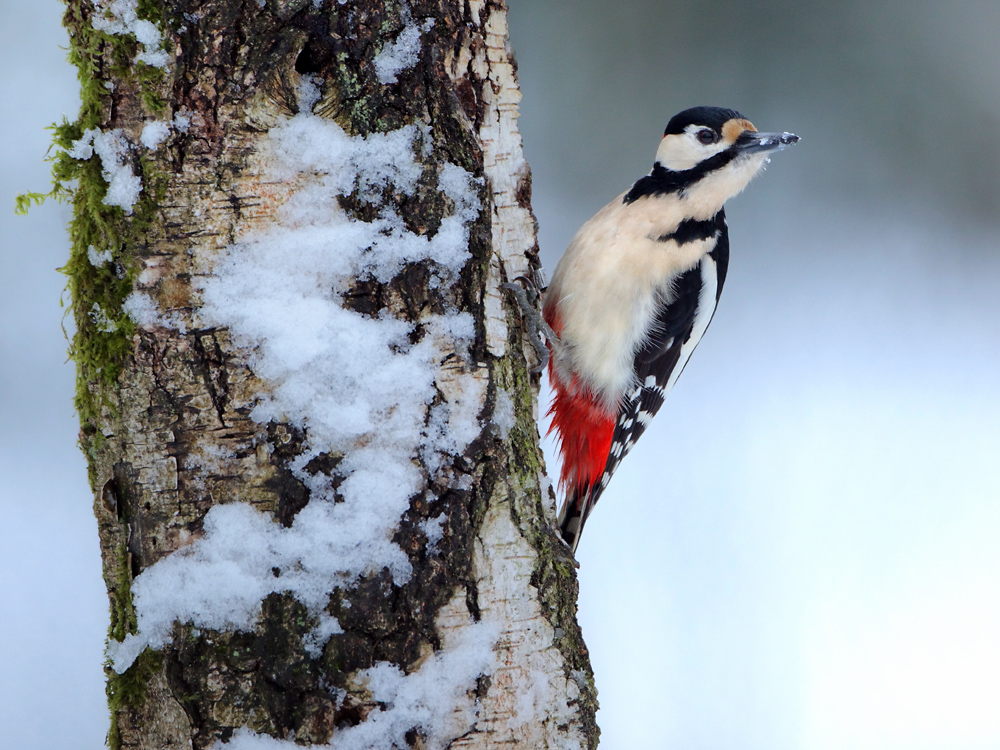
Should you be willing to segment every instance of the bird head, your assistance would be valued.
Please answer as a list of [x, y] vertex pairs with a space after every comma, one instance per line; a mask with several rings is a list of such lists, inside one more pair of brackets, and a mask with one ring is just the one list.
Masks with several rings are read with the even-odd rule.
[[682, 111], [670, 120], [656, 154], [653, 173], [673, 185], [683, 198], [705, 205], [705, 212], [713, 213], [721, 207], [725, 200], [741, 191], [768, 160], [770, 154], [797, 142], [799, 137], [790, 133], [760, 133], [748, 119], [735, 110], [715, 107], [696, 107]]

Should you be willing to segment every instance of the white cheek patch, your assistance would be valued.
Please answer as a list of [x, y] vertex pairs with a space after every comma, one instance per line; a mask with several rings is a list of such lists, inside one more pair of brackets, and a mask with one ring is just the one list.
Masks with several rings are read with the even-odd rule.
[[656, 161], [666, 168], [673, 171], [684, 171], [692, 168], [702, 161], [726, 149], [730, 144], [723, 140], [714, 144], [702, 144], [697, 137], [697, 133], [704, 127], [696, 125], [689, 125], [684, 133], [667, 135], [662, 139], [656, 155]]

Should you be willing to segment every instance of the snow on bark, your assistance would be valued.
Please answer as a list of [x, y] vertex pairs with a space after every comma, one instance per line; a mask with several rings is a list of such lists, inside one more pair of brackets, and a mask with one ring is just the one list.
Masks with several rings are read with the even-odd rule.
[[[349, 57], [330, 68], [312, 39], [279, 60], [266, 88], [225, 54], [217, 59], [219, 81], [240, 81], [239, 86], [187, 89], [159, 121], [124, 94], [106, 132], [119, 125], [170, 180], [154, 226], [135, 249], [135, 285], [123, 308], [136, 323], [132, 358], [109, 394], [115, 407], [93, 420], [105, 440], [95, 447], [94, 474], [109, 590], [117, 602], [132, 594], [138, 629], [108, 647], [115, 671], [123, 672], [147, 646], [165, 650], [146, 704], [118, 708], [116, 718], [130, 745], [220, 741], [225, 748], [285, 748], [294, 743], [338, 747], [406, 747], [414, 742], [430, 748], [594, 747], [593, 691], [573, 613], [572, 563], [549, 545], [541, 509], [527, 410], [532, 385], [508, 345], [510, 308], [499, 284], [531, 270], [535, 242], [528, 174], [516, 125], [518, 94], [501, 3], [471, 0], [461, 7], [425, 7], [390, 41], [373, 37], [352, 10], [316, 12], [336, 25]], [[220, 35], [204, 15], [205, 33], [182, 37], [175, 64], [201, 64]], [[106, 22], [127, 25], [130, 2], [100, 2]], [[243, 20], [261, 37], [274, 31], [252, 7]], [[103, 247], [87, 253], [87, 267], [109, 271]], [[294, 702], [304, 713], [287, 716], [274, 697]], [[103, 325], [106, 309], [87, 305], [91, 323]], [[416, 86], [428, 102], [398, 97]], [[315, 81], [299, 73], [298, 62], [317, 69]], [[391, 116], [366, 119], [392, 101]], [[297, 116], [292, 90], [301, 81]], [[272, 680], [289, 663], [286, 682]]]
[[[512, 521], [511, 505], [520, 501], [521, 488], [511, 487], [507, 499], [495, 498], [478, 534], [474, 557], [479, 602], [484, 621], [495, 620], [507, 625], [496, 647], [498, 665], [483, 703], [482, 717], [474, 732], [452, 744], [453, 750], [475, 750], [507, 744], [516, 747], [575, 749], [589, 746], [577, 706], [584, 685], [584, 676], [566, 668], [566, 658], [555, 645], [556, 633], [542, 609], [532, 581], [539, 555]], [[503, 307], [502, 281], [529, 273], [525, 252], [535, 245], [534, 218], [519, 196], [527, 171], [516, 121], [520, 94], [507, 43], [506, 9], [492, 9], [483, 24], [487, 41], [485, 53], [471, 58], [471, 65], [484, 82], [482, 96], [489, 108], [479, 135], [483, 144], [485, 172], [493, 189], [493, 255], [487, 280], [486, 303], [488, 347], [499, 356], [506, 350], [507, 329]], [[460, 54], [452, 60], [451, 75], [458, 75], [466, 62]], [[545, 487], [546, 477], [541, 472], [538, 482]]]
[[384, 84], [395, 83], [398, 75], [401, 71], [412, 66], [417, 61], [421, 46], [421, 35], [435, 24], [433, 18], [426, 19], [421, 23], [416, 23], [412, 18], [409, 8], [404, 5], [402, 15], [405, 25], [395, 40], [386, 44], [374, 59], [376, 74], [380, 82]]
[[107, 205], [121, 207], [126, 214], [131, 214], [142, 189], [141, 178], [134, 173], [131, 164], [131, 145], [121, 130], [117, 129], [105, 132], [97, 128], [85, 131], [82, 137], [73, 143], [68, 153], [71, 158], [85, 160], [91, 158], [95, 152], [101, 160], [102, 175], [108, 186], [103, 202]]
[[138, 18], [138, 0], [94, 0], [95, 12], [92, 19], [92, 24], [95, 29], [113, 35], [131, 35], [144, 48], [134, 57], [134, 62], [141, 62], [153, 67], [164, 68], [170, 63], [170, 55], [161, 49], [163, 39], [160, 30], [152, 22]]
[[[437, 186], [454, 207], [432, 237], [413, 234], [387, 204], [372, 221], [353, 220], [339, 207], [338, 198], [356, 190], [363, 199], [379, 206], [383, 190], [412, 195], [421, 174], [419, 131], [412, 125], [389, 133], [352, 138], [334, 123], [305, 111], [271, 128], [265, 149], [268, 179], [296, 184], [271, 227], [252, 230], [228, 248], [202, 283], [201, 327], [224, 326], [249, 354], [252, 370], [272, 385], [251, 414], [258, 423], [285, 421], [306, 430], [307, 446], [292, 464], [297, 477], [311, 490], [311, 501], [286, 529], [244, 504], [217, 505], [205, 518], [204, 537], [143, 571], [132, 584], [139, 631], [108, 647], [115, 671], [124, 672], [144, 648], [165, 646], [175, 620], [213, 629], [251, 629], [267, 594], [289, 591], [320, 621], [310, 642], [315, 654], [339, 627], [323, 610], [332, 585], [346, 586], [361, 576], [387, 568], [398, 585], [410, 579], [410, 561], [392, 539], [400, 518], [425, 481], [411, 458], [420, 453], [433, 473], [436, 453], [459, 454], [482, 429], [477, 419], [486, 393], [477, 381], [438, 382], [438, 364], [449, 352], [462, 351], [474, 335], [472, 317], [457, 311], [424, 317], [420, 340], [411, 344], [415, 325], [386, 315], [371, 317], [344, 308], [341, 294], [358, 279], [390, 280], [407, 263], [431, 261], [439, 284], [451, 283], [469, 258], [467, 225], [477, 217], [480, 208], [473, 178], [457, 166], [444, 164]], [[142, 327], [170, 324], [143, 293], [132, 293], [125, 307]], [[347, 477], [335, 490], [331, 478], [306, 472], [308, 463], [322, 454], [343, 455], [339, 470]], [[448, 399], [427, 413], [437, 391], [447, 392]]]
[[[415, 726], [423, 731], [427, 748], [446, 748], [473, 728], [480, 718], [480, 706], [470, 690], [479, 676], [492, 674], [497, 666], [493, 648], [501, 634], [500, 624], [486, 617], [474, 623], [469, 615], [464, 593], [460, 592], [440, 612], [437, 623], [442, 639], [442, 648], [429, 656], [416, 670], [407, 675], [393, 665], [383, 662], [361, 672], [356, 680], [371, 691], [373, 698], [386, 707], [375, 710], [362, 724], [335, 730], [327, 747], [339, 750], [371, 750], [375, 748], [409, 748], [406, 736]], [[290, 740], [281, 740], [259, 735], [245, 728], [236, 732], [228, 742], [215, 744], [216, 750], [293, 750], [301, 746]]]

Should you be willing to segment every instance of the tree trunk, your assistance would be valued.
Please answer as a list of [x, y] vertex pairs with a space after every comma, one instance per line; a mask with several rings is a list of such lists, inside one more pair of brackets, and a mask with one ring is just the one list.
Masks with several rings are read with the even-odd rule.
[[517, 312], [498, 285], [538, 268], [528, 172], [516, 125], [518, 93], [503, 1], [266, 0], [70, 0], [67, 20], [83, 93], [80, 119], [57, 128], [56, 178], [77, 181], [68, 274], [75, 318], [82, 447], [88, 456], [111, 612], [108, 676], [112, 747], [192, 748], [329, 744], [338, 748], [597, 747], [596, 691], [574, 610], [577, 592], [574, 561], [552, 531], [553, 499], [537, 442], [537, 378], [529, 373]]

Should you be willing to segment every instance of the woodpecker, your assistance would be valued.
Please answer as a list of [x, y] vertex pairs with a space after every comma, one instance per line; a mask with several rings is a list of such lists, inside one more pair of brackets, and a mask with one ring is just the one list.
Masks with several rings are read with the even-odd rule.
[[729, 243], [723, 203], [743, 189], [768, 161], [768, 155], [800, 140], [791, 133], [761, 133], [736, 110], [714, 107], [697, 107], [680, 112], [668, 122], [652, 170], [587, 221], [576, 234], [558, 264], [544, 297], [543, 314], [549, 351], [548, 368], [554, 395], [549, 411], [562, 458], [560, 485], [565, 497], [558, 521], [562, 538], [575, 553], [585, 523], [613, 473], [656, 414], [712, 320], [728, 269]]

